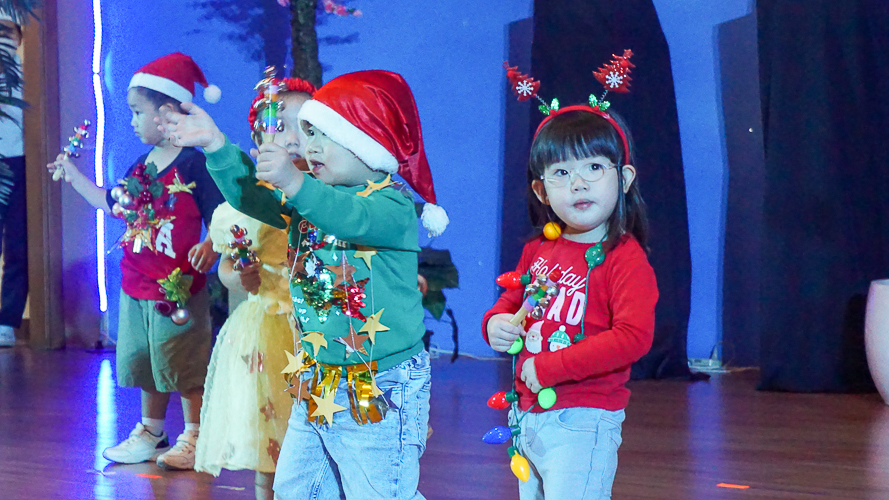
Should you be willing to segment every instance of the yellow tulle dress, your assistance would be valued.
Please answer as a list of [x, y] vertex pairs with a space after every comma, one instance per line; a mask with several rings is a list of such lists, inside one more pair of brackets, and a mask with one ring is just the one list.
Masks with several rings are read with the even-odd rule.
[[259, 292], [237, 306], [221, 329], [212, 352], [204, 391], [199, 437], [197, 441], [195, 470], [219, 476], [221, 469], [274, 472], [281, 444], [284, 437], [291, 408], [291, 397], [284, 392], [287, 387], [281, 372], [287, 365], [285, 350], [293, 352], [295, 327], [287, 277], [287, 234], [237, 212], [227, 202], [214, 211], [209, 232], [215, 250], [226, 258], [232, 251], [226, 246], [233, 238], [230, 229], [233, 223], [247, 229], [252, 246], [263, 267], [260, 273], [262, 281]]

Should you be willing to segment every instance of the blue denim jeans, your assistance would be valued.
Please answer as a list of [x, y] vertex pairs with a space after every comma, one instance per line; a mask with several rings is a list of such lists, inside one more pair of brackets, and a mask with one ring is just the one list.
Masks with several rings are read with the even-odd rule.
[[338, 386], [335, 403], [348, 409], [334, 414], [333, 425], [309, 423], [305, 402], [293, 407], [277, 464], [274, 486], [276, 498], [282, 500], [326, 500], [337, 499], [360, 500], [424, 500], [417, 490], [419, 478], [419, 459], [425, 449], [428, 424], [431, 375], [429, 355], [425, 351], [376, 376], [377, 386], [384, 392], [391, 390], [391, 401], [394, 405], [380, 423], [360, 425], [352, 418], [345, 376]]
[[[623, 410], [615, 411], [583, 407], [570, 407], [565, 409], [526, 414], [520, 423], [521, 433], [516, 441], [516, 447], [519, 453], [529, 461], [531, 472], [528, 482], [519, 481], [520, 500], [589, 500], [610, 499], [618, 460], [617, 450], [622, 442], [621, 429], [625, 414]], [[509, 420], [512, 426], [516, 421], [514, 413], [510, 412]]]

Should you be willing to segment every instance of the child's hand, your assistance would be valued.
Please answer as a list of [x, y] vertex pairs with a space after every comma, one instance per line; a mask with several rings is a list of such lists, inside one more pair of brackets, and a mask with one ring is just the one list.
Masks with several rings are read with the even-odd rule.
[[261, 144], [258, 150], [254, 149], [250, 152], [256, 157], [256, 178], [270, 183], [289, 197], [293, 197], [301, 189], [304, 174], [299, 170], [285, 148], [272, 142]]
[[60, 172], [61, 178], [70, 184], [76, 177], [84, 177], [82, 173], [77, 168], [64, 154], [59, 154], [54, 162], [46, 165], [46, 167], [49, 173], [53, 174], [53, 179], [58, 181], [57, 172]]
[[186, 115], [164, 108], [159, 116], [154, 119], [165, 138], [169, 139], [174, 146], [181, 147], [201, 147], [208, 153], [212, 153], [223, 147], [225, 143], [225, 137], [208, 113], [193, 103], [186, 102], [181, 105], [182, 109], [189, 113]]
[[258, 293], [262, 280], [259, 272], [262, 264], [256, 263], [244, 268], [236, 272], [239, 276], [241, 285], [248, 293], [253, 294]]
[[537, 377], [536, 370], [534, 362], [536, 358], [532, 357], [523, 362], [521, 375], [521, 379], [532, 393], [537, 393], [543, 388], [540, 383]]
[[198, 244], [191, 248], [188, 254], [189, 261], [194, 269], [203, 274], [210, 270], [220, 255], [213, 251], [211, 239], [208, 239]]
[[496, 352], [505, 352], [512, 346], [514, 342], [524, 331], [522, 327], [514, 325], [509, 322], [513, 315], [507, 313], [495, 314], [490, 318], [487, 324], [487, 331], [489, 344]]

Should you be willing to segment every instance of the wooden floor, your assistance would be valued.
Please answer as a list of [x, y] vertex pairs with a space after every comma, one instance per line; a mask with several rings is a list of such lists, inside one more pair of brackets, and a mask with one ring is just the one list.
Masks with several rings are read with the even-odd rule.
[[[632, 383], [633, 396], [627, 414], [614, 493], [615, 499], [889, 499], [889, 410], [876, 395], [809, 395], [755, 392], [756, 373], [719, 376], [708, 382], [648, 381]], [[125, 437], [139, 417], [138, 392], [114, 386], [113, 355], [71, 351], [41, 352], [19, 347], [0, 351], [0, 499], [253, 499], [251, 472], [225, 472], [218, 478], [192, 472], [165, 472], [151, 464], [113, 466], [101, 457], [101, 450]], [[485, 407], [487, 396], [506, 386], [508, 363], [459, 359], [454, 365], [441, 358], [434, 361], [431, 422], [434, 432], [422, 461], [421, 490], [428, 499], [517, 499], [516, 481], [508, 469], [505, 446], [484, 445], [479, 437], [491, 427], [505, 422], [505, 414]], [[168, 432], [175, 436], [182, 429], [181, 410], [175, 398], [168, 416]]]

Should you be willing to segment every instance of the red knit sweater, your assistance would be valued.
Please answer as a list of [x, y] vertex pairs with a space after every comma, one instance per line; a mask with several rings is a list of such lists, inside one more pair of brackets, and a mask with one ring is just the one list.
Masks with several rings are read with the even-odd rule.
[[[557, 400], [552, 409], [571, 407], [592, 407], [615, 411], [626, 407], [631, 392], [624, 386], [629, 379], [631, 364], [647, 353], [652, 344], [658, 292], [654, 273], [642, 248], [634, 238], [626, 235], [619, 244], [607, 254], [604, 263], [593, 269], [589, 276], [588, 298], [585, 294], [588, 266], [583, 255], [591, 244], [576, 243], [562, 238], [553, 241], [537, 238], [526, 245], [517, 268], [520, 273], [549, 274], [557, 265], [562, 271], [559, 295], [552, 300], [539, 323], [528, 316], [525, 330], [534, 331], [539, 327], [540, 337], [528, 332], [524, 350], [519, 354], [516, 366], [516, 384], [522, 410], [527, 410], [537, 399], [520, 379], [522, 363], [534, 355], [536, 372], [541, 386], [555, 388]], [[483, 333], [487, 342], [486, 324], [494, 314], [505, 313], [513, 314], [520, 308], [523, 297], [523, 289], [506, 290], [483, 318]], [[559, 349], [563, 345], [549, 339], [561, 328], [571, 342], [570, 346]], [[586, 302], [586, 313], [583, 319], [585, 338], [574, 344], [574, 336], [581, 331], [581, 317]], [[534, 354], [529, 349], [535, 350], [535, 338], [541, 339], [539, 354]], [[534, 411], [543, 411], [537, 406]]]

